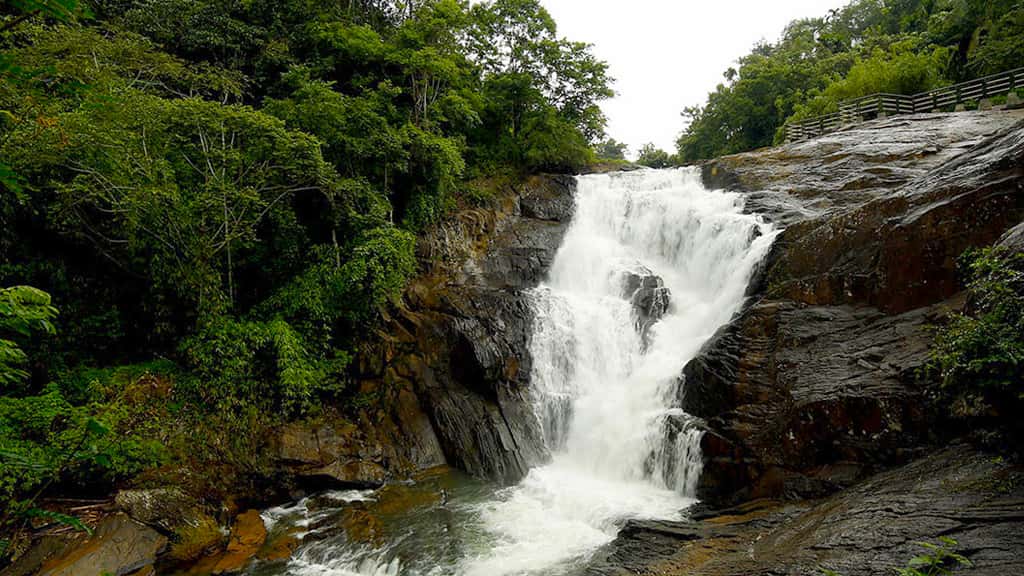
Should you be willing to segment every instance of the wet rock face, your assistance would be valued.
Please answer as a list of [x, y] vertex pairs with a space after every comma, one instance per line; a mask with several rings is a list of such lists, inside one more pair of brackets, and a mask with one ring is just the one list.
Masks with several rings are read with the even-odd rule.
[[[726, 502], [762, 497], [804, 497], [825, 495], [879, 467], [901, 463], [911, 456], [929, 431], [915, 370], [926, 361], [932, 334], [930, 328], [956, 301], [891, 317], [871, 307], [808, 307], [793, 302], [763, 301], [746, 309], [736, 320], [717, 334], [701, 355], [684, 368], [686, 386], [680, 402], [686, 411], [704, 419], [712, 432], [703, 438], [706, 461], [700, 489], [705, 499]], [[837, 464], [844, 466], [843, 474], [836, 475]]]
[[1022, 222], [1002, 236], [997, 244], [997, 245], [1006, 250], [1013, 252], [1024, 252], [1024, 222]]
[[648, 332], [651, 326], [663, 317], [668, 310], [670, 304], [671, 292], [664, 284], [662, 279], [646, 268], [641, 267], [636, 271], [629, 271], [624, 274], [622, 282], [622, 296], [632, 303], [634, 311], [636, 328], [643, 337], [646, 345]]
[[218, 558], [211, 571], [213, 575], [239, 573], [256, 555], [266, 540], [267, 532], [259, 512], [255, 510], [249, 510], [239, 515], [232, 528], [229, 541], [225, 551]]
[[519, 480], [531, 466], [547, 458], [541, 427], [533, 412], [528, 387], [531, 363], [528, 345], [532, 327], [532, 310], [526, 290], [538, 284], [547, 272], [572, 216], [575, 179], [569, 176], [536, 176], [497, 199], [498, 208], [467, 210], [418, 244], [425, 274], [408, 289], [404, 304], [391, 310], [379, 340], [366, 346], [359, 360], [363, 388], [390, 394], [399, 389], [414, 398], [415, 409], [393, 420], [401, 431], [411, 421], [419, 421], [417, 433], [405, 434], [399, 445], [407, 445], [409, 437], [432, 437], [444, 462], [477, 476], [510, 483]]
[[1024, 112], [1019, 110], [942, 114], [903, 115], [868, 122], [815, 139], [748, 153], [727, 156], [706, 162], [701, 168], [705, 186], [747, 192], [747, 210], [764, 214], [774, 221], [787, 225], [811, 219], [836, 215], [876, 199], [888, 197], [898, 188], [920, 178], [1024, 118]]
[[738, 576], [817, 575], [825, 567], [845, 576], [871, 576], [894, 573], [910, 559], [926, 551], [915, 542], [935, 542], [939, 534], [958, 540], [957, 552], [967, 556], [974, 566], [963, 573], [1003, 575], [1024, 573], [1024, 530], [1019, 529], [1024, 519], [1024, 472], [1019, 465], [1012, 465], [963, 444], [936, 451], [905, 466], [873, 476], [857, 486], [817, 502], [785, 502], [761, 500], [730, 509], [709, 510], [700, 507], [692, 512], [692, 521], [679, 522], [630, 521], [613, 543], [597, 555], [586, 574], [606, 576], [633, 574], [685, 574], [695, 576]]
[[706, 184], [747, 192], [747, 210], [763, 213], [785, 226], [750, 290], [751, 302], [732, 323], [722, 329], [684, 369], [681, 403], [687, 411], [706, 420], [709, 432], [703, 438], [705, 465], [699, 494], [708, 501], [726, 503], [761, 497], [820, 497], [862, 479], [870, 473], [910, 460], [934, 432], [917, 376], [933, 336], [929, 327], [964, 304], [955, 261], [966, 248], [987, 246], [1001, 240], [1012, 246], [1023, 233], [1008, 231], [1024, 219], [1024, 115], [1020, 111], [904, 116], [868, 123], [815, 140], [714, 160], [703, 167]]

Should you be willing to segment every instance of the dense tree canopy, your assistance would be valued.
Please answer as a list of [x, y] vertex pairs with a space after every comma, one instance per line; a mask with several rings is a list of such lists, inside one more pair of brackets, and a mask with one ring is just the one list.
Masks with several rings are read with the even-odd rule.
[[673, 164], [673, 159], [669, 153], [659, 148], [654, 143], [648, 143], [642, 146], [637, 159], [637, 163], [647, 167], [659, 169], [668, 167]]
[[[599, 101], [611, 95], [606, 67], [586, 45], [559, 37], [554, 21], [537, 0], [349, 0], [333, 3], [267, 0], [21, 0], [0, 7], [0, 289], [0, 304], [0, 498], [0, 565], [5, 531], [25, 520], [30, 503], [18, 498], [58, 481], [92, 482], [123, 478], [168, 457], [149, 442], [152, 422], [174, 410], [230, 420], [207, 435], [252, 429], [253, 421], [310, 414], [324, 401], [343, 408], [353, 397], [349, 364], [387, 301], [399, 295], [416, 271], [416, 234], [444, 219], [466, 194], [476, 193], [467, 180], [492, 174], [576, 168], [594, 157], [592, 145], [604, 137]], [[157, 407], [126, 403], [125, 391], [140, 374], [154, 370], [176, 381], [172, 396]], [[142, 411], [148, 423], [124, 415]]]
[[947, 84], [1019, 67], [1024, 60], [1024, 6], [1014, 0], [857, 0], [822, 17], [791, 22], [777, 42], [759, 44], [724, 74], [725, 81], [712, 92], [704, 105], [686, 108], [683, 113], [689, 124], [678, 140], [678, 157], [685, 162], [748, 150], [780, 141], [784, 122], [836, 111], [839, 101], [878, 92], [911, 94]]

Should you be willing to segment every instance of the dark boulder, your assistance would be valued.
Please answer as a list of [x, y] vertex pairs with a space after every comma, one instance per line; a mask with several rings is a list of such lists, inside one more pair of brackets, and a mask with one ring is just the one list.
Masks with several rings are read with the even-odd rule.
[[700, 491], [703, 498], [724, 503], [759, 497], [816, 497], [847, 486], [868, 474], [912, 459], [936, 435], [935, 417], [928, 412], [918, 372], [927, 360], [933, 325], [964, 304], [955, 261], [966, 248], [991, 245], [1024, 217], [1024, 125], [1021, 113], [993, 112], [965, 115], [920, 115], [870, 122], [817, 140], [718, 159], [705, 166], [706, 180], [748, 192], [747, 210], [769, 210], [768, 216], [786, 224], [751, 287], [749, 305], [705, 345], [701, 353], [685, 367], [679, 400], [685, 410], [705, 420], [710, 431], [704, 438], [705, 465]]
[[859, 485], [817, 502], [788, 502], [757, 500], [733, 508], [714, 510], [704, 506], [691, 511], [691, 520], [679, 522], [630, 521], [621, 531], [615, 541], [596, 554], [586, 573], [604, 576], [624, 576], [628, 574], [685, 574], [693, 576], [735, 576], [820, 575], [825, 567], [845, 576], [870, 576], [893, 573], [914, 557], [926, 552], [917, 542], [937, 543], [939, 535], [957, 540], [956, 551], [966, 556], [973, 566], [955, 573], [1003, 575], [1024, 573], [1024, 529], [1024, 469], [961, 444], [933, 452], [905, 466], [872, 476]]
[[1022, 222], [1002, 236], [997, 243], [998, 246], [1011, 252], [1024, 252], [1024, 222]]
[[641, 266], [634, 270], [626, 271], [623, 275], [621, 296], [630, 301], [633, 307], [635, 319], [635, 325], [638, 331], [644, 338], [645, 345], [650, 327], [663, 317], [669, 308], [671, 297], [671, 292], [664, 284], [664, 280], [646, 268]]

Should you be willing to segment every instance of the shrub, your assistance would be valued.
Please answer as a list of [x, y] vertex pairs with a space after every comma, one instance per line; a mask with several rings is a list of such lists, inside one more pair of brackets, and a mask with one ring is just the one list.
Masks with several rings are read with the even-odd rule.
[[220, 318], [202, 327], [197, 334], [183, 342], [182, 351], [192, 372], [184, 384], [185, 393], [198, 404], [221, 410], [235, 410], [243, 406], [255, 406], [268, 410], [282, 410], [287, 413], [298, 413], [309, 409], [315, 388], [325, 377], [324, 369], [308, 353], [303, 339], [284, 319], [264, 322]]
[[971, 566], [971, 562], [965, 557], [953, 551], [959, 542], [950, 537], [940, 536], [938, 544], [923, 542], [917, 542], [918, 546], [925, 547], [928, 551], [909, 560], [906, 567], [897, 570], [898, 576], [945, 576], [953, 573], [953, 569], [962, 566]]
[[1016, 403], [1024, 399], [1024, 253], [1011, 253], [999, 248], [968, 251], [960, 260], [968, 280], [969, 301], [965, 312], [957, 315], [939, 331], [931, 355], [929, 368], [939, 376], [943, 389], [952, 394], [980, 395], [997, 407], [1004, 402]]
[[[940, 535], [938, 544], [923, 542], [915, 543], [929, 551], [909, 559], [905, 567], [896, 569], [896, 575], [901, 576], [945, 576], [953, 573], [954, 569], [961, 566], [970, 567], [971, 563], [966, 557], [955, 552], [955, 547], [959, 544], [956, 540]], [[819, 568], [824, 576], [842, 576], [839, 572], [825, 568]]]
[[54, 328], [51, 322], [58, 312], [51, 304], [49, 293], [27, 286], [16, 286], [8, 288], [0, 289], [0, 390], [22, 384], [30, 375], [24, 368], [28, 357], [16, 340], [27, 338], [34, 332], [54, 333]]

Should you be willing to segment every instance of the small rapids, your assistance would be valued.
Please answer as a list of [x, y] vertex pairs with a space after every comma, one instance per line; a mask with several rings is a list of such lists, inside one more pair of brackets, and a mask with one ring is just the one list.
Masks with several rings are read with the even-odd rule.
[[[443, 491], [443, 498], [412, 507], [384, 522], [385, 539], [354, 542], [343, 533], [318, 534], [316, 525], [345, 507], [344, 498], [336, 499], [336, 510], [311, 510], [301, 502], [288, 509], [269, 509], [264, 515], [275, 527], [285, 524], [307, 535], [291, 560], [252, 568], [253, 575], [453, 575], [472, 576], [573, 574], [631, 518], [678, 519], [693, 502], [701, 469], [700, 428], [679, 406], [682, 367], [699, 352], [701, 345], [740, 309], [749, 279], [778, 232], [755, 215], [744, 214], [741, 195], [704, 189], [696, 169], [650, 170], [578, 177], [575, 214], [545, 282], [531, 292], [534, 307], [532, 397], [552, 459], [531, 471], [518, 485], [501, 489], [460, 477], [434, 478], [415, 489]], [[385, 497], [379, 493], [358, 493], [360, 499], [374, 501]]]

